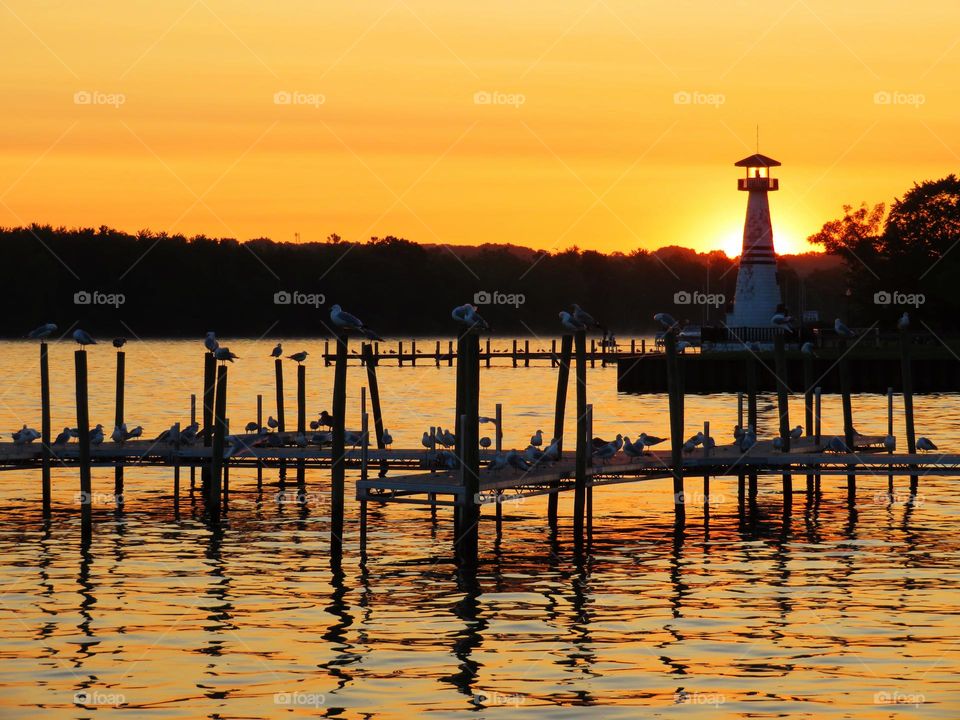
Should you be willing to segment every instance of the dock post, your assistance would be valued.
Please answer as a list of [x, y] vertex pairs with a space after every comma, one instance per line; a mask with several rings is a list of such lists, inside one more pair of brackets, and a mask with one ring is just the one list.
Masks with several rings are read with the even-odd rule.
[[282, 358], [275, 358], [275, 376], [277, 424], [278, 422], [277, 432], [285, 432], [284, 389]]
[[[757, 396], [758, 392], [757, 363], [757, 358], [752, 351], [748, 351], [746, 362], [747, 406], [747, 426], [753, 429], [755, 434], [759, 434], [757, 426]], [[756, 473], [748, 473], [748, 495], [751, 505], [755, 503], [758, 492], [758, 478]]]
[[[563, 438], [565, 413], [573, 339], [572, 335], [567, 334], [562, 336], [560, 356], [558, 362], [558, 376], [555, 409], [553, 439], [557, 440], [559, 453], [558, 459], [563, 460]], [[548, 520], [552, 529], [556, 527], [558, 511], [558, 505], [559, 481], [554, 481], [551, 486], [558, 488], [548, 495]]]
[[[591, 477], [591, 484], [587, 485], [586, 490], [586, 532], [589, 545], [592, 538], [593, 521], [593, 496], [592, 475]], [[593, 463], [592, 453], [592, 437], [594, 436], [593, 423], [593, 405], [588, 403], [586, 412], [587, 416], [587, 430], [586, 437], [591, 440], [588, 444], [590, 451], [587, 458], [588, 467], [592, 467]]]
[[486, 366], [487, 368], [491, 367], [491, 340], [488, 336], [485, 341]]
[[[911, 338], [907, 330], [900, 330], [902, 386], [905, 417], [905, 430], [908, 453], [912, 455], [916, 454], [916, 442], [914, 420], [912, 367], [911, 356]], [[910, 477], [910, 496], [916, 495], [918, 488], [918, 475], [914, 472]]]
[[[840, 347], [841, 354], [838, 363], [839, 380], [842, 402], [844, 437], [846, 445], [850, 452], [854, 453], [854, 436], [852, 415], [851, 384], [847, 345], [845, 340], [841, 340]], [[848, 473], [847, 480], [848, 500], [853, 501], [856, 491], [856, 473]]]
[[530, 344], [529, 339], [524, 341], [524, 367], [530, 367]]
[[441, 344], [437, 339], [435, 347], [435, 366], [438, 367], [440, 366]]
[[[703, 509], [705, 520], [709, 515], [710, 478], [709, 473], [705, 473], [703, 477], [703, 494], [704, 500]], [[707, 442], [710, 437], [710, 422], [705, 420], [703, 425], [704, 445], [704, 457], [708, 457], [711, 453], [707, 447]]]
[[211, 478], [208, 496], [208, 516], [213, 521], [218, 521], [220, 517], [222, 497], [222, 482], [224, 443], [226, 435], [226, 414], [227, 368], [224, 362], [216, 370], [216, 387], [213, 422], [214, 428], [211, 457]]
[[449, 367], [453, 366], [454, 354], [453, 341], [448, 341], [448, 346], [447, 363]]
[[584, 330], [578, 330], [574, 336], [574, 341], [576, 360], [576, 390], [577, 434], [575, 468], [575, 487], [573, 519], [575, 542], [578, 547], [582, 544], [586, 493], [587, 456], [591, 451], [587, 433], [586, 339]]
[[331, 454], [332, 459], [331, 474], [331, 508], [330, 553], [335, 558], [339, 558], [342, 552], [344, 512], [345, 476], [345, 423], [348, 338], [345, 333], [338, 333], [336, 337], [336, 359], [333, 389], [332, 411], [333, 419]]
[[46, 342], [40, 342], [41, 426], [41, 435], [42, 447], [41, 451], [42, 471], [42, 515], [47, 520], [51, 515], [51, 476], [50, 465], [51, 449], [50, 445], [51, 441], [50, 395], [49, 376], [48, 347]]
[[551, 367], [556, 367], [558, 358], [557, 357], [556, 343], [556, 339], [551, 339]]
[[[369, 416], [366, 410], [366, 388], [361, 388], [361, 405], [362, 409], [361, 428], [362, 437], [361, 452], [361, 481], [366, 481], [368, 477], [369, 444]], [[366, 547], [367, 525], [367, 503], [366, 499], [360, 499], [360, 545], [361, 553], [365, 555]], [[361, 348], [361, 355], [364, 361], [370, 357], [363, 352], [369, 345], [363, 344]]]
[[512, 365], [515, 369], [517, 366], [517, 357], [518, 351], [517, 344], [517, 340], [513, 338], [512, 345]]
[[397, 353], [398, 363], [398, 367], [403, 367], [403, 344], [402, 340], [398, 340], [398, 348]]
[[668, 387], [671, 452], [671, 466], [673, 481], [675, 524], [680, 525], [685, 522], [685, 507], [684, 484], [682, 461], [683, 430], [682, 411], [683, 397], [680, 390], [681, 385], [679, 376], [680, 372], [676, 348], [676, 334], [672, 331], [668, 331], [664, 337], [664, 342], [668, 379]]
[[[821, 444], [822, 412], [822, 388], [818, 386], [814, 391], [815, 404], [814, 425], [814, 440], [818, 450]], [[818, 471], [814, 476], [815, 488], [815, 492], [819, 493], [821, 476]]]
[[596, 342], [595, 338], [591, 338], [590, 353], [590, 367], [593, 368], [595, 367], [596, 347]]
[[[297, 431], [298, 439], [301, 435], [305, 441], [306, 437], [306, 366], [302, 363], [297, 363]], [[305, 460], [302, 458], [297, 461], [296, 467], [297, 473], [296, 479], [299, 488], [303, 488], [305, 484]]]
[[[263, 427], [263, 394], [257, 394], [257, 405], [256, 416], [257, 432], [259, 433], [261, 428]], [[258, 456], [257, 465], [257, 486], [259, 491], [262, 485], [263, 467], [262, 460]]]
[[[893, 434], [893, 388], [888, 386], [887, 395], [887, 434], [892, 437]], [[892, 472], [888, 476], [888, 495], [893, 496], [894, 494], [894, 476]], [[892, 454], [893, 450], [889, 450], [887, 455]]]
[[[121, 427], [124, 422], [125, 358], [125, 353], [122, 349], [118, 349], [116, 355], [116, 376], [115, 399], [115, 428]], [[115, 467], [115, 485], [114, 489], [115, 501], [118, 506], [123, 505], [124, 479], [124, 463], [122, 459]]]
[[[790, 453], [790, 435], [789, 404], [787, 378], [787, 366], [784, 333], [781, 331], [776, 333], [774, 341], [776, 383], [778, 400], [779, 430], [783, 453]], [[789, 471], [782, 474], [782, 486], [783, 502], [785, 509], [792, 504], [792, 475]]]
[[[214, 431], [213, 418], [214, 397], [216, 382], [216, 363], [213, 353], [207, 352], [204, 356], [204, 383], [202, 395], [203, 411], [204, 447], [212, 447], [212, 436]], [[210, 472], [210, 466], [213, 460], [211, 455], [211, 462], [204, 463], [201, 470], [201, 480], [202, 492], [207, 500], [209, 500]]]
[[[384, 427], [380, 402], [378, 381], [376, 373], [376, 365], [372, 360], [373, 355], [370, 343], [364, 343], [361, 347], [361, 354], [366, 360], [367, 383], [369, 388], [370, 402], [373, 415], [375, 437], [378, 450], [385, 451], [384, 436]], [[379, 476], [383, 477], [387, 474], [388, 464], [386, 458], [381, 458]], [[439, 340], [437, 346], [439, 351]]]
[[462, 374], [461, 413], [459, 427], [458, 455], [462, 480], [462, 494], [457, 509], [459, 517], [455, 542], [457, 559], [461, 566], [470, 568], [477, 567], [478, 556], [480, 508], [479, 501], [479, 448], [478, 444], [479, 426], [479, 338], [476, 334], [470, 333], [460, 338], [458, 345], [458, 364], [463, 366]]
[[416, 341], [414, 338], [411, 342], [411, 366], [416, 366], [416, 356], [417, 352], [416, 347]]
[[331, 364], [329, 353], [329, 341], [325, 339], [324, 344], [324, 363], [328, 368]]
[[82, 348], [75, 351], [76, 405], [79, 452], [80, 486], [81, 520], [81, 528], [82, 544], [88, 545], [92, 536], [92, 493], [88, 404], [87, 365], [87, 352]]
[[[196, 393], [191, 393], [190, 417], [191, 425], [197, 422], [197, 402]], [[191, 461], [190, 468], [190, 488], [192, 494], [195, 486], [196, 474], [196, 463]]]

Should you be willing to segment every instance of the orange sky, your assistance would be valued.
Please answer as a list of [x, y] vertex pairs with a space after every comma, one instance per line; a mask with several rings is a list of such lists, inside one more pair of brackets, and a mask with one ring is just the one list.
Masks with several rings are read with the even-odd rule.
[[180, 0], [156, 3], [104, 0], [96, 4], [2, 0], [0, 38], [4, 50], [0, 225], [34, 222], [249, 237], [320, 239], [335, 231], [350, 240], [391, 233], [424, 242], [510, 242], [548, 249], [573, 245], [606, 250], [679, 244], [701, 249], [738, 247], [745, 201], [731, 163], [755, 150], [755, 125], [760, 124], [760, 151], [784, 162], [772, 208], [778, 250], [805, 249], [804, 238], [848, 203], [888, 201], [913, 182], [957, 171], [960, 148], [960, 5], [954, 0], [873, 0], [717, 3], [702, 1], [452, 2], [405, 0], [347, 3]]

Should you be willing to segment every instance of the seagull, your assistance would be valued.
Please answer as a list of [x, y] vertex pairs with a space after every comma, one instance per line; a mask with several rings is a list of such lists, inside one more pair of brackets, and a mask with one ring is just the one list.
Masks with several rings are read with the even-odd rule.
[[438, 433], [438, 438], [443, 446], [447, 447], [453, 447], [456, 443], [456, 439], [455, 435], [448, 430], [443, 430]]
[[783, 327], [790, 327], [793, 319], [792, 317], [783, 313], [775, 313], [771, 319], [771, 323], [776, 326]]
[[654, 320], [664, 327], [665, 329], [670, 330], [678, 325], [677, 321], [668, 313], [661, 312], [654, 315]]
[[910, 320], [908, 312], [905, 311], [902, 315], [898, 320], [897, 325], [898, 330], [904, 331], [908, 329], [910, 325]]
[[311, 430], [315, 431], [319, 430], [320, 426], [321, 426], [319, 420], [312, 420], [309, 422], [309, 426]]
[[226, 347], [218, 347], [214, 352], [214, 356], [217, 361], [225, 362], [226, 361], [232, 362], [240, 357], [233, 353]]
[[561, 324], [565, 329], [575, 333], [586, 330], [586, 326], [578, 322], [569, 312], [561, 311], [559, 314]]
[[617, 452], [617, 447], [615, 442], [611, 442], [599, 448], [594, 449], [593, 453], [593, 457], [602, 461], [613, 457]]
[[82, 346], [93, 344], [97, 344], [95, 340], [85, 331], [81, 329], [76, 329], [72, 336], [75, 341]]
[[735, 425], [733, 430], [734, 444], [737, 444], [743, 437], [745, 433], [744, 429], [739, 425]]
[[333, 427], [334, 423], [334, 418], [325, 410], [320, 412], [318, 421], [320, 426]]
[[192, 444], [196, 439], [199, 428], [199, 422], [194, 422], [182, 431], [181, 436], [182, 441], [187, 444]]
[[487, 449], [491, 447], [492, 443], [489, 437], [484, 436], [480, 438], [479, 443], [480, 447]]
[[275, 358], [279, 358], [282, 354], [282, 344], [278, 342], [276, 346], [273, 349], [271, 353], [271, 357]]
[[526, 448], [523, 454], [524, 459], [534, 465], [538, 463], [544, 454], [538, 449], [531, 445]]
[[713, 449], [716, 447], [716, 440], [712, 436], [708, 436], [704, 438], [703, 445], [706, 450]]
[[63, 431], [59, 434], [57, 436], [52, 445], [64, 445], [69, 443], [70, 439], [73, 435], [71, 429], [68, 427], [64, 427]]
[[856, 333], [848, 327], [838, 318], [836, 318], [834, 326], [835, 332], [839, 335], [843, 337], [850, 338], [854, 337]]
[[779, 451], [783, 451], [784, 447], [784, 442], [782, 437], [778, 436], [773, 439], [773, 444], [772, 442], [773, 449]]
[[492, 472], [498, 472], [508, 465], [507, 457], [502, 453], [496, 453], [488, 464], [487, 468]]
[[648, 435], [644, 432], [640, 432], [639, 440], [644, 448], [648, 448], [664, 442], [665, 438]]
[[19, 431], [12, 433], [13, 440], [16, 445], [28, 444], [40, 437], [40, 433], [34, 429], [28, 427], [25, 423]]
[[141, 437], [143, 432], [143, 427], [138, 425], [132, 429], [124, 433], [124, 441], [136, 438]]
[[826, 450], [838, 453], [849, 453], [850, 451], [843, 439], [834, 435], [827, 443]]
[[553, 439], [548, 447], [542, 453], [541, 459], [553, 462], [558, 461], [560, 457], [559, 439]]
[[389, 447], [393, 443], [393, 439], [388, 430], [384, 427], [382, 436], [382, 440], [385, 447]]
[[26, 336], [30, 339], [45, 339], [58, 329], [56, 324], [50, 323], [46, 323], [30, 331]]
[[422, 436], [421, 441], [422, 446], [428, 449], [433, 449], [434, 444], [429, 433], [425, 430]]
[[219, 344], [215, 336], [214, 331], [207, 331], [204, 341], [204, 344], [207, 350], [212, 353], [216, 352], [219, 346]]
[[340, 304], [334, 304], [331, 309], [330, 316], [331, 320], [337, 327], [345, 330], [357, 332], [372, 340], [379, 341], [383, 341], [382, 337], [372, 330], [364, 325], [362, 321], [356, 317], [342, 310]]
[[272, 416], [268, 416], [267, 424], [269, 428], [274, 429], [278, 429], [279, 425], [278, 421]]
[[888, 450], [892, 452], [896, 449], [896, 437], [893, 435], [887, 435], [883, 441], [884, 447]]
[[704, 436], [703, 432], [697, 431], [699, 432], [692, 436], [686, 442], [691, 443], [693, 447], [699, 446], [703, 441], [705, 436]]
[[738, 442], [738, 447], [741, 453], [747, 453], [756, 443], [756, 437], [754, 429], [752, 427], [748, 427]]
[[111, 439], [116, 443], [122, 443], [127, 430], [126, 422], [121, 425], [115, 427], [111, 435]]
[[693, 452], [697, 445], [694, 438], [689, 438], [682, 446], [682, 452], [687, 453]]
[[624, 450], [625, 454], [632, 458], [638, 458], [642, 456], [644, 452], [644, 446], [642, 440], [638, 438], [637, 444], [634, 444], [629, 437], [624, 437]]
[[506, 462], [515, 469], [521, 471], [526, 471], [530, 469], [530, 465], [518, 451], [512, 450], [506, 454]]
[[532, 437], [531, 435], [530, 444], [533, 446], [538, 447], [542, 446], [543, 440], [542, 434], [543, 432], [542, 430], [538, 429]]
[[245, 431], [249, 434], [250, 433], [257, 432], [260, 428], [257, 422], [252, 421], [247, 423], [245, 427]]
[[577, 304], [572, 304], [573, 313], [572, 313], [574, 321], [586, 327], [593, 327], [600, 328], [601, 326], [594, 318], [594, 317], [584, 310]]
[[459, 322], [465, 325], [470, 329], [489, 330], [490, 326], [486, 321], [478, 312], [476, 307], [471, 304], [464, 304], [453, 309], [451, 316]]
[[814, 349], [813, 343], [808, 341], [803, 343], [800, 349], [803, 354], [807, 355], [816, 356]]
[[800, 425], [798, 425], [792, 429], [789, 434], [791, 439], [796, 440], [801, 438], [803, 434], [803, 427]]
[[300, 364], [305, 360], [308, 355], [308, 351], [301, 351], [286, 357]]
[[102, 424], [97, 424], [94, 429], [91, 430], [89, 436], [89, 440], [92, 445], [100, 445], [104, 440], [104, 432]]
[[916, 446], [918, 450], [927, 451], [938, 450], [938, 447], [932, 441], [925, 437], [921, 437], [917, 439]]
[[116, 337], [111, 341], [114, 348], [120, 349], [126, 344], [127, 340], [125, 337]]

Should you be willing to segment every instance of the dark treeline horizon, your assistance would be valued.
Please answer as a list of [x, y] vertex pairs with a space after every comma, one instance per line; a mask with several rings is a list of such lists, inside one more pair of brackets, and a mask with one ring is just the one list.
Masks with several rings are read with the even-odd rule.
[[[487, 293], [493, 304], [476, 303], [496, 335], [560, 334], [558, 312], [577, 302], [618, 335], [648, 333], [655, 329], [653, 314], [664, 311], [695, 324], [721, 321], [726, 308], [717, 296], [732, 301], [736, 282], [736, 262], [719, 251], [704, 253], [678, 247], [608, 254], [575, 248], [549, 253], [511, 245], [458, 246], [424, 245], [390, 236], [363, 243], [344, 242], [334, 234], [325, 242], [277, 242], [264, 238], [240, 242], [229, 238], [187, 237], [142, 231], [134, 235], [106, 227], [69, 229], [34, 225], [0, 229], [2, 253], [2, 299], [10, 311], [2, 335], [9, 338], [21, 337], [34, 326], [53, 321], [63, 331], [75, 324], [97, 336], [162, 337], [201, 337], [207, 330], [238, 337], [329, 336], [329, 307], [337, 303], [386, 337], [429, 335], [452, 336], [459, 330], [449, 314], [454, 306], [474, 301], [476, 293]], [[815, 253], [780, 257], [779, 270], [784, 299], [790, 311], [798, 314], [802, 297], [829, 322], [844, 310], [845, 270], [838, 259]], [[701, 304], [682, 302], [687, 295]]]

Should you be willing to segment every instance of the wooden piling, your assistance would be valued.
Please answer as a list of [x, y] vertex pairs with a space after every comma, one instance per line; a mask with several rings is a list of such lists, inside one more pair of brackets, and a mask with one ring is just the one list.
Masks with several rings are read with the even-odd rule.
[[339, 557], [342, 552], [344, 513], [345, 475], [345, 421], [348, 339], [345, 333], [336, 336], [337, 351], [333, 387], [332, 414], [334, 423], [332, 433], [331, 504], [330, 550], [333, 557]]
[[403, 366], [403, 343], [401, 339], [398, 343], [397, 357], [398, 359], [398, 366], [401, 367]]
[[576, 394], [577, 434], [575, 468], [575, 490], [573, 516], [573, 523], [575, 542], [579, 545], [582, 541], [583, 537], [586, 489], [587, 456], [591, 451], [590, 442], [587, 436], [586, 339], [584, 330], [575, 332], [574, 339], [574, 350], [576, 358]]
[[[753, 428], [754, 432], [759, 435], [757, 412], [758, 379], [757, 374], [757, 359], [753, 352], [748, 351], [746, 361], [747, 407], [747, 426]], [[756, 473], [748, 473], [748, 494], [751, 504], [755, 503], [758, 492], [758, 477]]]
[[42, 473], [42, 514], [45, 519], [51, 517], [51, 473], [50, 469], [51, 447], [50, 389], [49, 378], [48, 346], [46, 342], [40, 342], [40, 375], [41, 397], [41, 435], [42, 447], [41, 451]]
[[[776, 334], [774, 338], [775, 370], [778, 402], [779, 432], [782, 444], [782, 451], [787, 454], [790, 450], [791, 430], [789, 416], [789, 389], [787, 383], [787, 366], [784, 335], [782, 331]], [[789, 471], [782, 474], [782, 486], [783, 502], [785, 506], [792, 505], [792, 475]]]
[[[374, 430], [378, 450], [385, 450], [384, 437], [384, 427], [380, 402], [378, 381], [376, 371], [376, 364], [369, 361], [372, 356], [372, 346], [368, 343], [364, 343], [361, 348], [361, 355], [367, 358], [366, 369], [371, 407], [373, 415]], [[386, 459], [381, 459], [379, 476], [383, 477], [387, 474], [388, 466]]]
[[219, 520], [221, 512], [222, 494], [222, 477], [224, 449], [226, 434], [227, 367], [223, 362], [217, 369], [213, 424], [214, 428], [211, 457], [211, 474], [209, 490], [207, 496], [207, 507], [208, 517], [214, 522]]
[[[839, 383], [841, 392], [844, 436], [846, 445], [850, 452], [854, 452], [854, 437], [852, 413], [851, 382], [847, 348], [845, 339], [840, 341], [840, 356], [838, 362]], [[856, 490], [856, 474], [851, 472], [847, 476], [848, 497], [852, 500]]]
[[92, 536], [92, 491], [90, 449], [90, 430], [88, 409], [87, 354], [83, 348], [75, 351], [76, 408], [79, 451], [78, 455], [80, 476], [81, 529], [82, 543], [88, 544]]
[[684, 400], [680, 389], [681, 385], [679, 376], [680, 370], [677, 355], [675, 332], [668, 331], [664, 336], [668, 381], [668, 395], [670, 424], [671, 458], [671, 468], [673, 479], [675, 521], [678, 525], [685, 521], [685, 503], [682, 458], [683, 433], [682, 406]]
[[517, 359], [518, 355], [517, 340], [513, 338], [512, 345], [512, 365], [515, 369], [517, 366]]
[[278, 424], [277, 432], [285, 432], [284, 388], [282, 358], [275, 358], [275, 377], [276, 399], [276, 409], [277, 415], [276, 419]]
[[[887, 434], [892, 436], [894, 431], [893, 410], [893, 394], [894, 390], [892, 387], [888, 387], [887, 394]], [[894, 493], [894, 476], [891, 472], [888, 476], [888, 494], [892, 497]], [[889, 450], [887, 455], [892, 454], [893, 450]]]
[[435, 366], [438, 367], [440, 366], [441, 344], [437, 339], [435, 347]]
[[[202, 395], [203, 409], [203, 421], [204, 437], [203, 442], [205, 447], [211, 447], [214, 428], [213, 424], [214, 406], [214, 397], [216, 382], [216, 363], [213, 353], [207, 352], [204, 356], [204, 383]], [[201, 483], [203, 495], [208, 498], [210, 479], [210, 463], [205, 463], [201, 471]]]
[[[815, 402], [814, 429], [815, 427], [814, 441], [819, 450], [821, 441], [822, 417], [822, 388], [818, 386], [814, 390]], [[815, 492], [819, 492], [821, 476], [819, 472], [814, 475]]]
[[448, 346], [447, 361], [448, 367], [453, 365], [454, 358], [454, 354], [453, 341], [448, 341]]
[[[592, 536], [593, 522], [593, 488], [592, 483], [587, 485], [586, 490], [586, 530], [588, 541], [589, 542]], [[587, 443], [590, 451], [587, 457], [587, 463], [588, 467], [592, 467], [593, 463], [592, 452], [592, 437], [594, 436], [593, 421], [593, 405], [588, 402], [586, 411], [587, 419], [587, 428], [586, 437], [591, 440]]]
[[596, 339], [591, 337], [590, 352], [590, 367], [593, 368], [595, 367], [596, 347]]
[[486, 358], [485, 360], [487, 368], [491, 367], [491, 340], [488, 336], [485, 341], [485, 352]]
[[524, 367], [530, 367], [530, 344], [529, 339], [524, 341]]
[[416, 339], [411, 340], [411, 366], [416, 366], [416, 356], [417, 352], [416, 347]]
[[[196, 394], [192, 393], [190, 401], [190, 421], [192, 425], [197, 422], [197, 401]], [[192, 492], [195, 486], [196, 473], [195, 475], [196, 468], [194, 463], [191, 463], [190, 468], [190, 488]]]
[[[905, 431], [907, 443], [907, 450], [910, 455], [916, 454], [916, 441], [914, 421], [913, 388], [911, 353], [911, 336], [907, 330], [900, 330], [902, 385], [905, 419]], [[912, 496], [917, 493], [919, 476], [913, 472], [910, 476], [910, 492]]]
[[[573, 336], [568, 334], [561, 337], [561, 349], [558, 363], [559, 367], [558, 372], [553, 438], [557, 439], [560, 459], [562, 459], [564, 424], [570, 365], [573, 343]], [[551, 527], [555, 527], [557, 521], [558, 503], [558, 490], [549, 494], [548, 499], [548, 520]], [[559, 488], [559, 480], [552, 483], [552, 487]]]
[[[263, 427], [263, 395], [258, 393], [257, 397], [256, 416], [257, 432], [259, 433], [261, 428]], [[263, 463], [258, 457], [257, 464], [257, 484], [258, 490], [262, 487], [263, 468]]]
[[306, 431], [306, 366], [302, 364], [297, 364], [297, 379], [298, 383], [297, 394], [298, 407], [297, 408], [297, 433], [305, 435]]
[[[115, 414], [114, 428], [120, 428], [124, 422], [125, 358], [125, 351], [118, 349], [116, 356]], [[117, 504], [122, 504], [124, 489], [124, 464], [121, 460], [115, 465], [115, 483], [114, 492]]]
[[458, 345], [458, 366], [463, 365], [459, 443], [457, 449], [462, 480], [463, 494], [457, 508], [458, 520], [455, 548], [457, 559], [462, 567], [476, 567], [478, 559], [479, 523], [480, 516], [479, 493], [480, 488], [479, 477], [479, 337], [472, 333], [460, 338]]

